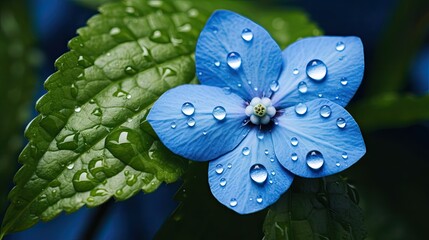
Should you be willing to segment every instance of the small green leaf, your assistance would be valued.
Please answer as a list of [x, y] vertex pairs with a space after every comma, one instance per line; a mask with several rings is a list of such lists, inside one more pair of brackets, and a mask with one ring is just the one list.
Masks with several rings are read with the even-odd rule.
[[69, 43], [70, 51], [59, 58], [55, 64], [59, 70], [45, 81], [45, 87], [49, 92], [37, 101], [36, 109], [41, 113], [26, 127], [25, 136], [30, 140], [18, 159], [23, 165], [14, 178], [16, 186], [9, 194], [11, 203], [3, 220], [1, 235], [29, 228], [40, 220], [48, 221], [63, 211], [72, 212], [85, 205], [91, 207], [99, 205], [113, 196], [118, 200], [128, 199], [139, 191], [152, 192], [163, 182], [174, 182], [181, 176], [187, 165], [187, 161], [174, 155], [165, 148], [148, 127], [145, 118], [151, 106], [162, 93], [175, 86], [195, 81], [195, 65], [193, 56], [197, 37], [205, 22], [188, 14], [189, 6], [186, 2], [172, 2], [130, 0], [101, 6], [101, 14], [95, 16], [88, 21], [88, 26], [78, 30], [79, 36], [72, 39]]
[[356, 201], [356, 190], [344, 180], [337, 176], [331, 176], [323, 179], [308, 179], [296, 178], [291, 189], [275, 204], [270, 209], [265, 220], [264, 227], [265, 239], [297, 239], [301, 240], [326, 239], [348, 239], [352, 240], [364, 239], [367, 235], [363, 221], [363, 213]]
[[429, 103], [429, 95], [421, 96], [406, 95], [402, 96], [394, 94], [386, 94], [380, 97], [376, 97], [354, 104], [356, 105], [351, 106], [350, 111], [363, 130], [370, 131], [380, 129], [403, 127], [410, 126], [425, 121], [429, 121], [429, 113], [428, 109]]

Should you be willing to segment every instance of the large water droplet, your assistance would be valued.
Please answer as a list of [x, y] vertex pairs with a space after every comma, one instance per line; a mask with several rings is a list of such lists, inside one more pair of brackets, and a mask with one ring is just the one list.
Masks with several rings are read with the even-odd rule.
[[345, 49], [345, 45], [344, 42], [340, 41], [341, 42], [337, 42], [336, 46], [336, 50], [340, 52], [344, 50]]
[[303, 81], [301, 81], [298, 85], [298, 91], [301, 93], [306, 93], [308, 90], [307, 84]]
[[96, 157], [90, 161], [88, 167], [90, 173], [96, 178], [100, 180], [104, 180], [106, 176], [105, 177], [104, 170], [103, 157]]
[[218, 106], [213, 109], [212, 114], [214, 118], [220, 121], [224, 119], [225, 119], [227, 113], [226, 112], [225, 108], [221, 107], [223, 106]]
[[298, 159], [298, 155], [296, 153], [292, 153], [291, 155], [291, 159], [294, 161], [297, 161]]
[[79, 133], [75, 133], [77, 134], [71, 134], [66, 136], [59, 141], [58, 140], [57, 145], [58, 149], [63, 150], [76, 150], [74, 149], [78, 148], [79, 142]]
[[311, 169], [316, 170], [320, 169], [323, 165], [324, 164], [324, 160], [323, 155], [318, 151], [314, 150], [312, 151], [311, 151], [307, 154], [306, 159], [307, 164]]
[[313, 80], [317, 81], [321, 81], [322, 80], [326, 77], [327, 73], [327, 68], [325, 64], [321, 60], [315, 59], [316, 60], [312, 60], [307, 64], [306, 69], [307, 76]]
[[225, 178], [221, 178], [219, 183], [221, 187], [225, 187], [227, 182], [226, 183], [226, 179]]
[[187, 121], [187, 125], [190, 127], [194, 127], [196, 123], [195, 119], [191, 117], [191, 119], [190, 117]]
[[252, 40], [253, 38], [253, 34], [251, 30], [247, 28], [243, 29], [243, 30], [241, 35], [243, 39], [244, 40], [248, 42]]
[[293, 146], [297, 146], [298, 144], [299, 143], [297, 138], [296, 137], [292, 137], [291, 139], [291, 143]]
[[237, 204], [237, 200], [235, 198], [231, 198], [230, 202], [230, 206], [233, 207], [235, 207]]
[[336, 123], [338, 127], [342, 129], [346, 127], [346, 120], [343, 118], [338, 118]]
[[276, 92], [279, 90], [279, 85], [278, 81], [272, 81], [270, 85], [270, 87], [271, 91]]
[[236, 69], [240, 68], [242, 62], [240, 54], [239, 54], [236, 52], [232, 52], [227, 55], [227, 62], [228, 66], [235, 70], [238, 70]]
[[322, 116], [324, 118], [328, 118], [331, 114], [331, 108], [327, 105], [323, 105], [320, 109], [320, 116]]
[[298, 103], [295, 107], [295, 112], [299, 115], [304, 115], [307, 111], [307, 107], [306, 105], [302, 103]]
[[95, 183], [92, 179], [92, 176], [85, 170], [80, 170], [75, 173], [75, 174], [72, 181], [74, 187], [77, 192], [83, 192], [88, 191], [94, 188], [95, 187]]
[[222, 164], [218, 164], [217, 166], [216, 164], [215, 172], [218, 174], [222, 174], [224, 170], [223, 165]]
[[257, 203], [262, 203], [263, 201], [263, 200], [262, 196], [258, 195], [256, 198]]
[[342, 77], [340, 82], [341, 84], [341, 85], [345, 86], [349, 83], [348, 82], [346, 77]]
[[181, 110], [183, 114], [187, 116], [191, 116], [195, 112], [195, 108], [193, 104], [189, 102], [185, 102], [182, 106]]
[[242, 154], [246, 156], [250, 154], [250, 148], [246, 147], [245, 146], [242, 150]]
[[259, 164], [254, 164], [250, 169], [250, 176], [253, 181], [260, 184], [264, 183], [267, 179], [268, 175], [268, 173], [266, 169], [263, 165]]

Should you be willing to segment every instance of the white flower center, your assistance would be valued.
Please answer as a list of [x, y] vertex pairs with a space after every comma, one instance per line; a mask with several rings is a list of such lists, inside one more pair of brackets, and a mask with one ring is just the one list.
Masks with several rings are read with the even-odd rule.
[[276, 109], [272, 106], [272, 101], [268, 98], [264, 98], [254, 97], [246, 108], [245, 111], [246, 115], [250, 117], [250, 120], [253, 124], [258, 125], [264, 125], [269, 123], [271, 119], [276, 113]]

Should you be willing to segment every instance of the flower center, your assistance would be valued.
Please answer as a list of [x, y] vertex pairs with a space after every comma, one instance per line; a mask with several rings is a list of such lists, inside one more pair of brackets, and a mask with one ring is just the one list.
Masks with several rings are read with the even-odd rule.
[[264, 98], [254, 97], [245, 110], [246, 115], [250, 117], [250, 120], [253, 124], [258, 125], [264, 125], [269, 123], [271, 119], [276, 113], [276, 109], [272, 106], [272, 101], [268, 98]]

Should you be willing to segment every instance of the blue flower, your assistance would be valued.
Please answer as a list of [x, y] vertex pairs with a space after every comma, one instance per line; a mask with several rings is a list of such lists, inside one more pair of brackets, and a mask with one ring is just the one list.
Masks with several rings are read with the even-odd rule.
[[364, 64], [362, 43], [358, 37], [315, 37], [299, 40], [282, 51], [268, 33], [262, 27], [239, 15], [228, 11], [216, 11], [209, 19], [199, 37], [196, 49], [196, 72], [202, 85], [183, 85], [167, 91], [156, 101], [147, 118], [163, 143], [174, 153], [196, 161], [209, 161], [209, 182], [212, 193], [223, 204], [241, 215], [261, 210], [275, 202], [289, 187], [295, 175], [310, 178], [321, 177], [337, 173], [349, 167], [361, 158], [366, 150], [359, 127], [352, 117], [344, 108], [359, 87], [363, 76]]

